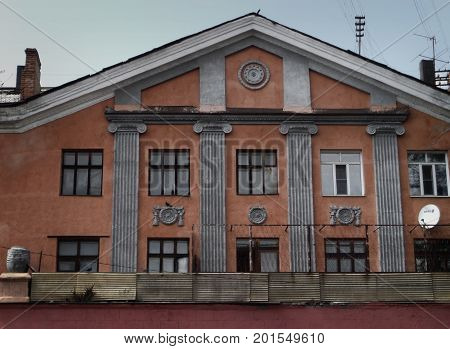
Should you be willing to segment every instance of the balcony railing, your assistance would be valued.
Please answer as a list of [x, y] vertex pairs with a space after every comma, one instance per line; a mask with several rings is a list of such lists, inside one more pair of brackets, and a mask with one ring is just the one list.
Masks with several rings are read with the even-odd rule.
[[[440, 303], [450, 303], [450, 273], [369, 273], [365, 274], [317, 273], [216, 273], [180, 274], [168, 273], [162, 274], [136, 273], [33, 273], [31, 284], [31, 302], [76, 302], [85, 294], [84, 302], [132, 302], [155, 303], [297, 303], [301, 304], [386, 302], [407, 303], [427, 302]], [[93, 291], [89, 296], [89, 287]]]

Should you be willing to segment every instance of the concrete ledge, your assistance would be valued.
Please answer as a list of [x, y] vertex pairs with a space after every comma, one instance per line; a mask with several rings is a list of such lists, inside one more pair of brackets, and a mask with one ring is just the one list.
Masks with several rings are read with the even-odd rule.
[[27, 273], [4, 273], [0, 275], [0, 303], [29, 303], [29, 283], [31, 276]]

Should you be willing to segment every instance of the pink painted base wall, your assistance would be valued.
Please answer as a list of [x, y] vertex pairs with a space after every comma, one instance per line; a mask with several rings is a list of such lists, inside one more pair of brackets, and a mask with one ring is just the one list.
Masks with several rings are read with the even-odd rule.
[[314, 306], [274, 305], [231, 305], [217, 304], [213, 305], [201, 304], [192, 305], [130, 304], [65, 305], [38, 305], [0, 304], [0, 328], [46, 328], [50, 329], [63, 328], [135, 328], [166, 329], [187, 328], [198, 329], [221, 328], [281, 328], [303, 329], [318, 328], [432, 328], [448, 328], [450, 324], [450, 304], [431, 304], [411, 305], [389, 304]]

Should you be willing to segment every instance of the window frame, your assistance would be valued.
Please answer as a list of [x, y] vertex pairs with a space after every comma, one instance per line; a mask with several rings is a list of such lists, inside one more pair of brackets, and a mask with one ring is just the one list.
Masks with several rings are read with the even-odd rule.
[[[56, 272], [89, 272], [87, 271], [80, 271], [80, 263], [81, 259], [88, 259], [88, 258], [96, 260], [97, 270], [91, 272], [98, 272], [99, 268], [100, 246], [100, 239], [97, 237], [64, 237], [62, 236], [57, 238], [57, 253], [56, 268]], [[60, 256], [60, 242], [77, 242], [77, 252], [76, 256]], [[82, 242], [97, 242], [97, 255], [81, 256], [80, 253], [80, 247]], [[75, 271], [61, 271], [59, 267], [59, 261], [75, 261]]]
[[[407, 150], [407, 165], [408, 181], [409, 191], [410, 197], [421, 197], [448, 198], [450, 195], [450, 180], [449, 176], [448, 155], [448, 151], [437, 151], [417, 150], [411, 151]], [[446, 172], [447, 191], [447, 195], [437, 195], [437, 186], [435, 165], [445, 165]], [[419, 175], [420, 195], [413, 195], [411, 192], [411, 184], [409, 176], [409, 171], [410, 165], [419, 165]], [[424, 194], [423, 174], [422, 165], [432, 165], [433, 190], [433, 194]], [[410, 154], [424, 154], [426, 160], [428, 154], [444, 154], [445, 158], [444, 162], [431, 162], [427, 161], [421, 162], [414, 161], [410, 162], [409, 157]]]
[[[344, 197], [361, 197], [365, 196], [365, 185], [364, 178], [363, 161], [362, 150], [320, 150], [319, 158], [320, 162], [321, 172], [321, 185], [322, 196], [327, 197], [341, 196]], [[361, 194], [351, 194], [350, 191], [351, 187], [350, 180], [349, 165], [360, 165], [361, 190]], [[322, 165], [332, 165], [333, 187], [333, 194], [324, 194], [324, 189], [322, 169]], [[337, 194], [337, 190], [336, 167], [339, 165], [345, 165], [346, 169], [346, 180], [347, 184], [346, 186], [347, 194]], [[322, 162], [321, 155], [324, 154], [339, 154], [340, 159], [342, 154], [359, 154], [359, 162], [351, 162], [349, 161], [345, 162], [341, 161], [337, 162], [333, 161], [328, 161]]]
[[[170, 196], [174, 196], [189, 197], [191, 194], [190, 190], [191, 186], [190, 165], [190, 148], [174, 149], [167, 149], [169, 148], [158, 149], [149, 149], [148, 156], [148, 196], [159, 197]], [[168, 169], [174, 169], [175, 175], [175, 194], [164, 194], [164, 171]], [[188, 169], [188, 189], [187, 194], [177, 194], [178, 188], [177, 184], [178, 180], [178, 171], [184, 169]], [[151, 182], [152, 170], [161, 170], [161, 186], [159, 194], [151, 194]], [[175, 154], [175, 160], [174, 165], [165, 165], [164, 163], [165, 153], [172, 152]], [[152, 165], [151, 160], [152, 152], [159, 152], [161, 155], [161, 165]], [[178, 165], [178, 153], [187, 153], [188, 157], [187, 165]]]
[[[277, 253], [277, 273], [280, 269], [280, 245], [278, 237], [251, 238], [241, 237], [237, 237], [235, 241], [236, 241], [236, 272], [249, 273], [256, 273], [261, 272], [261, 251], [271, 251]], [[250, 250], [248, 256], [248, 271], [239, 271], [240, 268], [238, 248], [238, 241], [240, 240], [249, 242], [245, 248], [251, 249], [252, 260], [251, 264], [253, 268], [250, 268]], [[277, 240], [277, 247], [267, 247], [265, 246], [261, 247], [258, 243], [262, 240]]]
[[[278, 157], [278, 149], [236, 149], [236, 194], [245, 196], [266, 195], [279, 195], [279, 180]], [[266, 193], [266, 183], [264, 169], [267, 168], [275, 168], [277, 176], [276, 187], [276, 191], [273, 193]], [[262, 171], [262, 193], [253, 193], [253, 187], [251, 179], [252, 177], [252, 170], [255, 169], [259, 169], [259, 167]], [[240, 186], [239, 179], [239, 169], [246, 169], [248, 175], [249, 189], [249, 193], [240, 193], [239, 190]], [[262, 159], [263, 164], [259, 166], [260, 165], [253, 165], [251, 162], [253, 152], [254, 153], [259, 153], [263, 156]], [[275, 154], [275, 160], [274, 165], [265, 165], [265, 154], [269, 153]], [[239, 155], [242, 151], [242, 153], [247, 153], [248, 159], [248, 165], [239, 165]]]
[[[61, 156], [61, 163], [60, 186], [60, 196], [70, 196], [93, 197], [99, 197], [103, 196], [103, 176], [104, 154], [103, 149], [62, 149]], [[87, 169], [88, 173], [87, 178], [88, 178], [87, 187], [87, 194], [76, 194], [77, 182], [77, 175], [78, 169]], [[73, 187], [72, 194], [67, 194], [63, 193], [64, 183], [64, 169], [74, 169]], [[91, 194], [91, 185], [90, 187], [91, 178], [90, 174], [92, 169], [101, 171], [100, 190], [100, 194]], [[88, 165], [78, 165], [78, 153], [89, 153], [89, 161]], [[75, 165], [65, 165], [64, 160], [64, 155], [68, 153], [75, 153]], [[102, 159], [102, 165], [91, 165], [92, 157], [92, 153], [101, 153]]]
[[[414, 253], [415, 271], [418, 272], [424, 272], [428, 273], [433, 272], [450, 272], [450, 239], [444, 239], [442, 238], [438, 239], [416, 238], [413, 242]], [[441, 257], [445, 256], [447, 261], [446, 263], [445, 270], [432, 270], [428, 267], [430, 263], [434, 267], [439, 259], [435, 257]], [[416, 242], [420, 242], [418, 241], [423, 241], [426, 247], [431, 246], [429, 250], [420, 251], [416, 251]], [[421, 257], [425, 259], [426, 265], [426, 270], [419, 270], [417, 260], [417, 259]], [[447, 249], [446, 253], [441, 253], [440, 251], [436, 251], [439, 247], [438, 241], [445, 241], [446, 243], [442, 245], [447, 245]], [[433, 262], [429, 263], [430, 259], [427, 257], [434, 257]], [[430, 245], [430, 241], [435, 241], [433, 242]]]
[[[330, 273], [370, 273], [369, 252], [369, 248], [368, 244], [367, 239], [361, 238], [325, 238], [324, 241], [325, 270], [325, 272]], [[355, 259], [362, 259], [363, 255], [365, 262], [365, 271], [363, 272], [355, 271]], [[351, 271], [341, 271], [341, 258], [350, 259], [351, 263]], [[327, 262], [328, 258], [336, 259], [337, 263], [337, 271], [328, 271]], [[340, 242], [344, 242], [342, 241], [350, 242], [351, 251], [350, 253], [340, 252]], [[358, 253], [354, 252], [354, 242], [364, 242], [365, 252], [363, 253]], [[337, 252], [333, 253], [327, 252], [327, 241], [336, 241], [336, 246]]]
[[[147, 239], [147, 264], [146, 273], [173, 273], [171, 272], [166, 272], [162, 271], [163, 265], [163, 258], [174, 258], [174, 273], [180, 273], [178, 270], [177, 259], [188, 257], [187, 267], [188, 266], [187, 274], [191, 269], [190, 242], [190, 238], [158, 238], [152, 237]], [[150, 263], [149, 261], [151, 257], [156, 258], [158, 255], [160, 260], [159, 266], [160, 264], [160, 272], [149, 272]], [[174, 253], [170, 254], [164, 254], [163, 247], [163, 241], [174, 241]], [[150, 253], [150, 241], [160, 241], [160, 253]], [[187, 247], [187, 253], [185, 254], [177, 253], [177, 245], [179, 241], [187, 242], [188, 246]]]

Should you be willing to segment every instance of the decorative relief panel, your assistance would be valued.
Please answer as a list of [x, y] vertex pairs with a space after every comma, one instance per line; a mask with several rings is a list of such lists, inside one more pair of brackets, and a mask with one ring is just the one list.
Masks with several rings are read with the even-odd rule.
[[348, 225], [352, 224], [360, 226], [361, 208], [357, 207], [347, 207], [339, 206], [341, 207], [334, 206], [330, 206], [330, 224], [334, 225], [339, 224]]
[[249, 221], [253, 224], [262, 224], [266, 221], [267, 217], [267, 212], [265, 208], [257, 206], [250, 208], [248, 215]]
[[258, 61], [252, 60], [253, 61], [248, 61], [241, 65], [238, 72], [238, 78], [242, 85], [250, 89], [260, 89], [264, 87], [268, 82], [270, 78], [270, 72], [268, 67], [264, 64]]
[[174, 224], [176, 222], [178, 226], [184, 226], [184, 217], [185, 211], [183, 207], [175, 207], [167, 206], [161, 207], [156, 205], [153, 209], [153, 226], [157, 226], [161, 223], [168, 225]]

